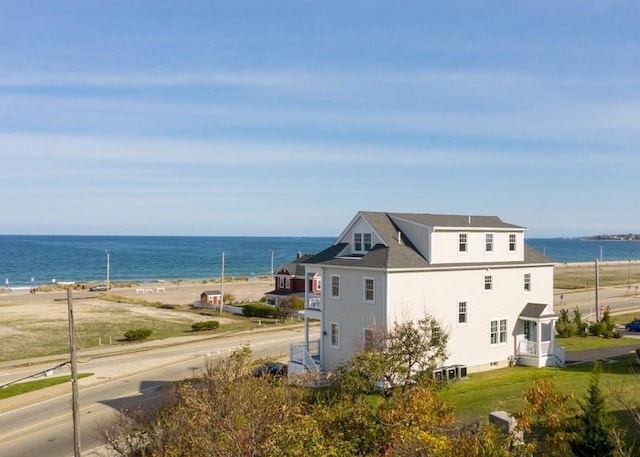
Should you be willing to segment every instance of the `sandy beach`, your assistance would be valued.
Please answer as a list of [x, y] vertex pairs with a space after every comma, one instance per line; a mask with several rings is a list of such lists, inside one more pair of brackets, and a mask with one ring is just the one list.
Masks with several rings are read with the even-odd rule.
[[[114, 283], [109, 294], [125, 299], [119, 302], [104, 299], [105, 292], [94, 292], [78, 287], [72, 292], [75, 321], [87, 345], [94, 346], [122, 338], [123, 331], [134, 326], [151, 326], [155, 328], [154, 332], [162, 339], [162, 332], [171, 325], [189, 328], [193, 322], [213, 318], [188, 310], [194, 301], [198, 301], [203, 291], [224, 289], [225, 296], [233, 295], [233, 303], [257, 302], [274, 287], [273, 281], [267, 277], [246, 278], [226, 278], [223, 285], [217, 280], [186, 280], [178, 282], [151, 282], [124, 286]], [[0, 292], [0, 344], [3, 348], [3, 357], [5, 361], [32, 355], [38, 348], [55, 346], [63, 351], [68, 328], [67, 291], [61, 288], [55, 290], [30, 293], [29, 289], [4, 290]], [[556, 284], [554, 305], [570, 308], [593, 301], [593, 263], [579, 264], [560, 264], [556, 267], [554, 280]], [[601, 286], [608, 288], [608, 294], [635, 303], [640, 283], [640, 262], [613, 262], [601, 265]], [[216, 315], [215, 319], [223, 324], [232, 322], [231, 316]], [[614, 298], [607, 297], [608, 303]], [[128, 300], [135, 303], [122, 303]]]

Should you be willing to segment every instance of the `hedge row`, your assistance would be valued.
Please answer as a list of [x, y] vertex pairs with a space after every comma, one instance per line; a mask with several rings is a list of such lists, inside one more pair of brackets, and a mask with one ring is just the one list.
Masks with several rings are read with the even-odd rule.
[[248, 304], [243, 306], [242, 314], [246, 317], [272, 318], [277, 318], [277, 309], [272, 306], [261, 304]]
[[193, 331], [199, 331], [214, 330], [218, 328], [219, 326], [219, 322], [215, 320], [208, 320], [210, 321], [205, 321], [197, 322], [191, 325]]

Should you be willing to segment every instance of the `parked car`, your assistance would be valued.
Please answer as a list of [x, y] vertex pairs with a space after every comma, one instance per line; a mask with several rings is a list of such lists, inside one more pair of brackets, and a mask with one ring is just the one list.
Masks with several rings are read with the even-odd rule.
[[267, 375], [275, 377], [286, 377], [288, 372], [288, 368], [286, 364], [278, 362], [266, 362], [255, 368], [254, 375], [256, 377], [268, 376]]
[[89, 291], [94, 292], [102, 291], [106, 291], [108, 290], [106, 285], [102, 284], [98, 284], [90, 288]]
[[625, 328], [627, 331], [631, 331], [640, 332], [640, 319], [636, 319], [631, 322], [626, 324], [625, 327]]

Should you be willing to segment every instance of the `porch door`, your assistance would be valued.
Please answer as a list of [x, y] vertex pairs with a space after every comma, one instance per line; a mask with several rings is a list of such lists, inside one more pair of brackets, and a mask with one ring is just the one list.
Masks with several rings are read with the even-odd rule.
[[524, 340], [527, 341], [532, 341], [531, 336], [531, 321], [524, 321]]

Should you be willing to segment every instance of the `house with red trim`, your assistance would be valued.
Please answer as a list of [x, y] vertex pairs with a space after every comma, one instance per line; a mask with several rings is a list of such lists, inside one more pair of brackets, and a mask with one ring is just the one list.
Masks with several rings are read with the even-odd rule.
[[[283, 300], [296, 296], [304, 300], [307, 287], [305, 283], [305, 271], [304, 262], [311, 258], [313, 255], [305, 254], [298, 252], [294, 261], [281, 265], [274, 275], [274, 290], [265, 294], [266, 303], [275, 306], [280, 306]], [[319, 293], [321, 288], [321, 278], [318, 276], [309, 278], [308, 289], [315, 293]]]

